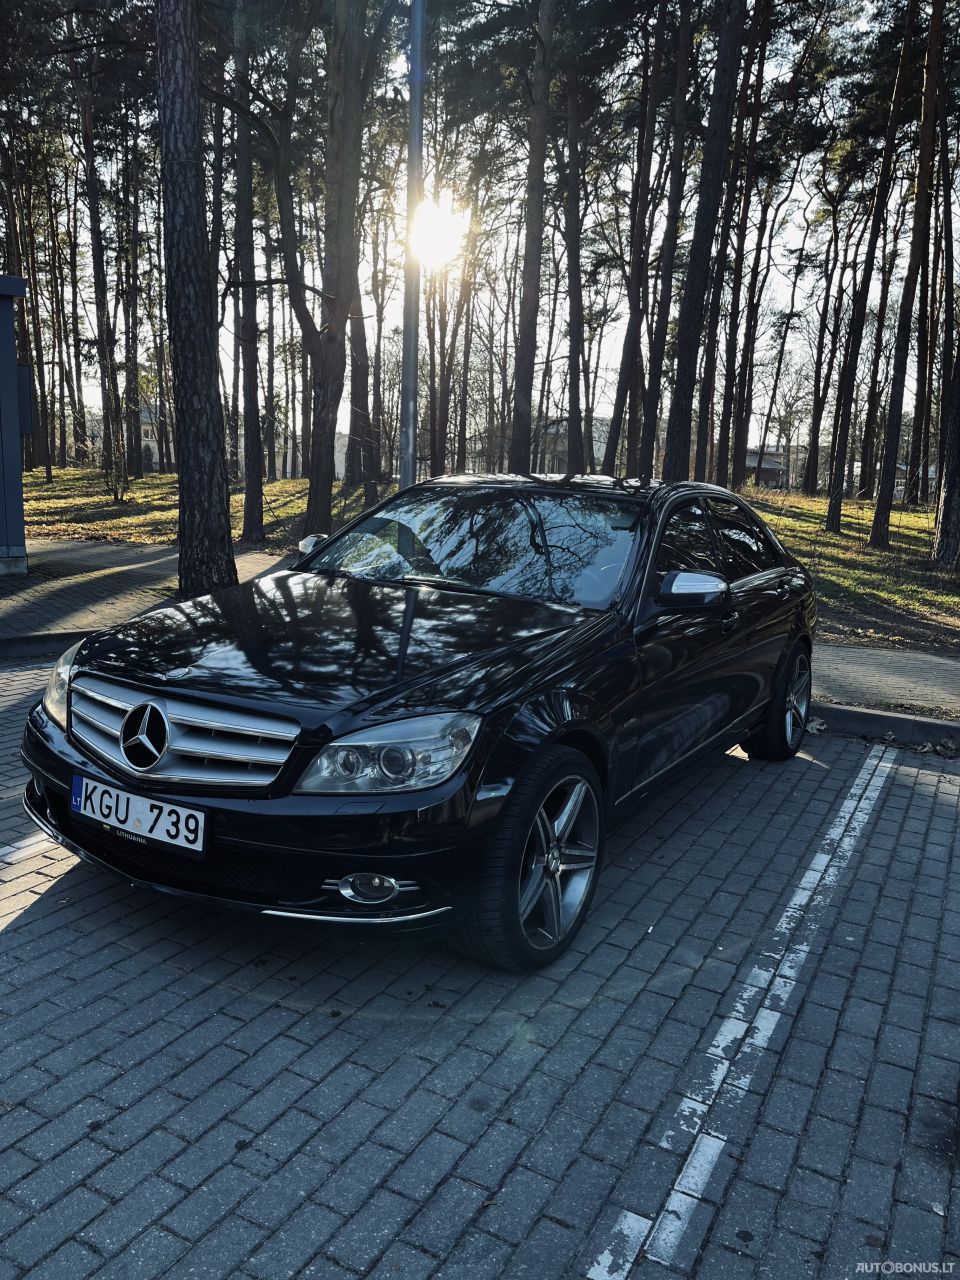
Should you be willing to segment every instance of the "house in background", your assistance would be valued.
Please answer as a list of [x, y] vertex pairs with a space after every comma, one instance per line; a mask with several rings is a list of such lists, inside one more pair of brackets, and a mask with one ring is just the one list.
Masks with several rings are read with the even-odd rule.
[[[898, 461], [894, 497], [894, 501], [904, 501], [908, 472], [908, 465]], [[928, 469], [928, 493], [935, 495], [937, 487], [937, 469], [935, 465], [930, 465]]]
[[757, 465], [759, 457], [759, 449], [747, 449], [746, 460], [746, 475], [748, 480], [756, 475], [756, 482], [759, 487], [774, 488], [783, 488], [788, 482], [787, 469], [781, 452], [765, 450], [762, 459], [759, 475], [757, 475]]

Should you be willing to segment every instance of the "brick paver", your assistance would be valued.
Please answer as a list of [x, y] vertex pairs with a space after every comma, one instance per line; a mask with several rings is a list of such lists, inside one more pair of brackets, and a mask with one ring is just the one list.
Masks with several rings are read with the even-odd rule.
[[82, 865], [30, 829], [19, 808], [18, 732], [44, 673], [24, 668], [0, 674], [0, 1276], [243, 1276], [510, 1278], [855, 1277], [858, 1263], [958, 1263], [960, 1216], [956, 1165], [960, 919], [957, 870], [960, 764], [821, 735], [789, 765], [755, 764], [732, 752], [687, 771], [613, 834], [592, 918], [567, 956], [540, 975], [507, 975], [466, 961], [444, 945], [327, 936], [315, 927], [214, 911], [141, 892]]

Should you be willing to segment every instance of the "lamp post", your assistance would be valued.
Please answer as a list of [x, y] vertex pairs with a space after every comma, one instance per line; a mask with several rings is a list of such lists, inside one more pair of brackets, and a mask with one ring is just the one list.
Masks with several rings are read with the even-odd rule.
[[28, 368], [17, 363], [14, 315], [15, 299], [25, 297], [26, 287], [24, 279], [11, 276], [0, 276], [0, 576], [27, 574], [21, 470], [21, 435], [31, 432], [32, 399]]
[[405, 256], [400, 415], [400, 488], [411, 486], [416, 481], [418, 349], [420, 297], [420, 263], [413, 249], [411, 238], [414, 214], [422, 199], [423, 176], [422, 171], [426, 20], [426, 0], [411, 0], [410, 21], [408, 151], [407, 164], [407, 232]]

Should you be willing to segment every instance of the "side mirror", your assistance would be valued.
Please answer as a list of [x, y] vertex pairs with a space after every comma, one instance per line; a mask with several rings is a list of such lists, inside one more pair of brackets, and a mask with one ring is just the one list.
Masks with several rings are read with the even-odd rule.
[[301, 558], [311, 554], [317, 547], [321, 543], [326, 540], [327, 535], [323, 534], [307, 535], [298, 542], [298, 553]]
[[726, 607], [730, 601], [730, 588], [726, 578], [719, 574], [707, 571], [672, 570], [666, 575], [660, 587], [657, 597], [658, 604], [674, 609], [713, 609]]

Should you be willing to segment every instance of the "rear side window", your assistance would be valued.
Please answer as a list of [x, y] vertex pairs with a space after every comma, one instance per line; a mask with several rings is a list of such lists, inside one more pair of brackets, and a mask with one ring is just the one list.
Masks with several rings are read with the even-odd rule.
[[708, 502], [719, 542], [723, 571], [731, 582], [776, 567], [780, 562], [779, 557], [761, 525], [753, 516], [738, 504], [727, 500], [710, 498]]
[[709, 528], [705, 513], [699, 503], [691, 502], [674, 510], [667, 520], [660, 542], [655, 565], [656, 583], [658, 589], [666, 574], [674, 570], [718, 571]]

